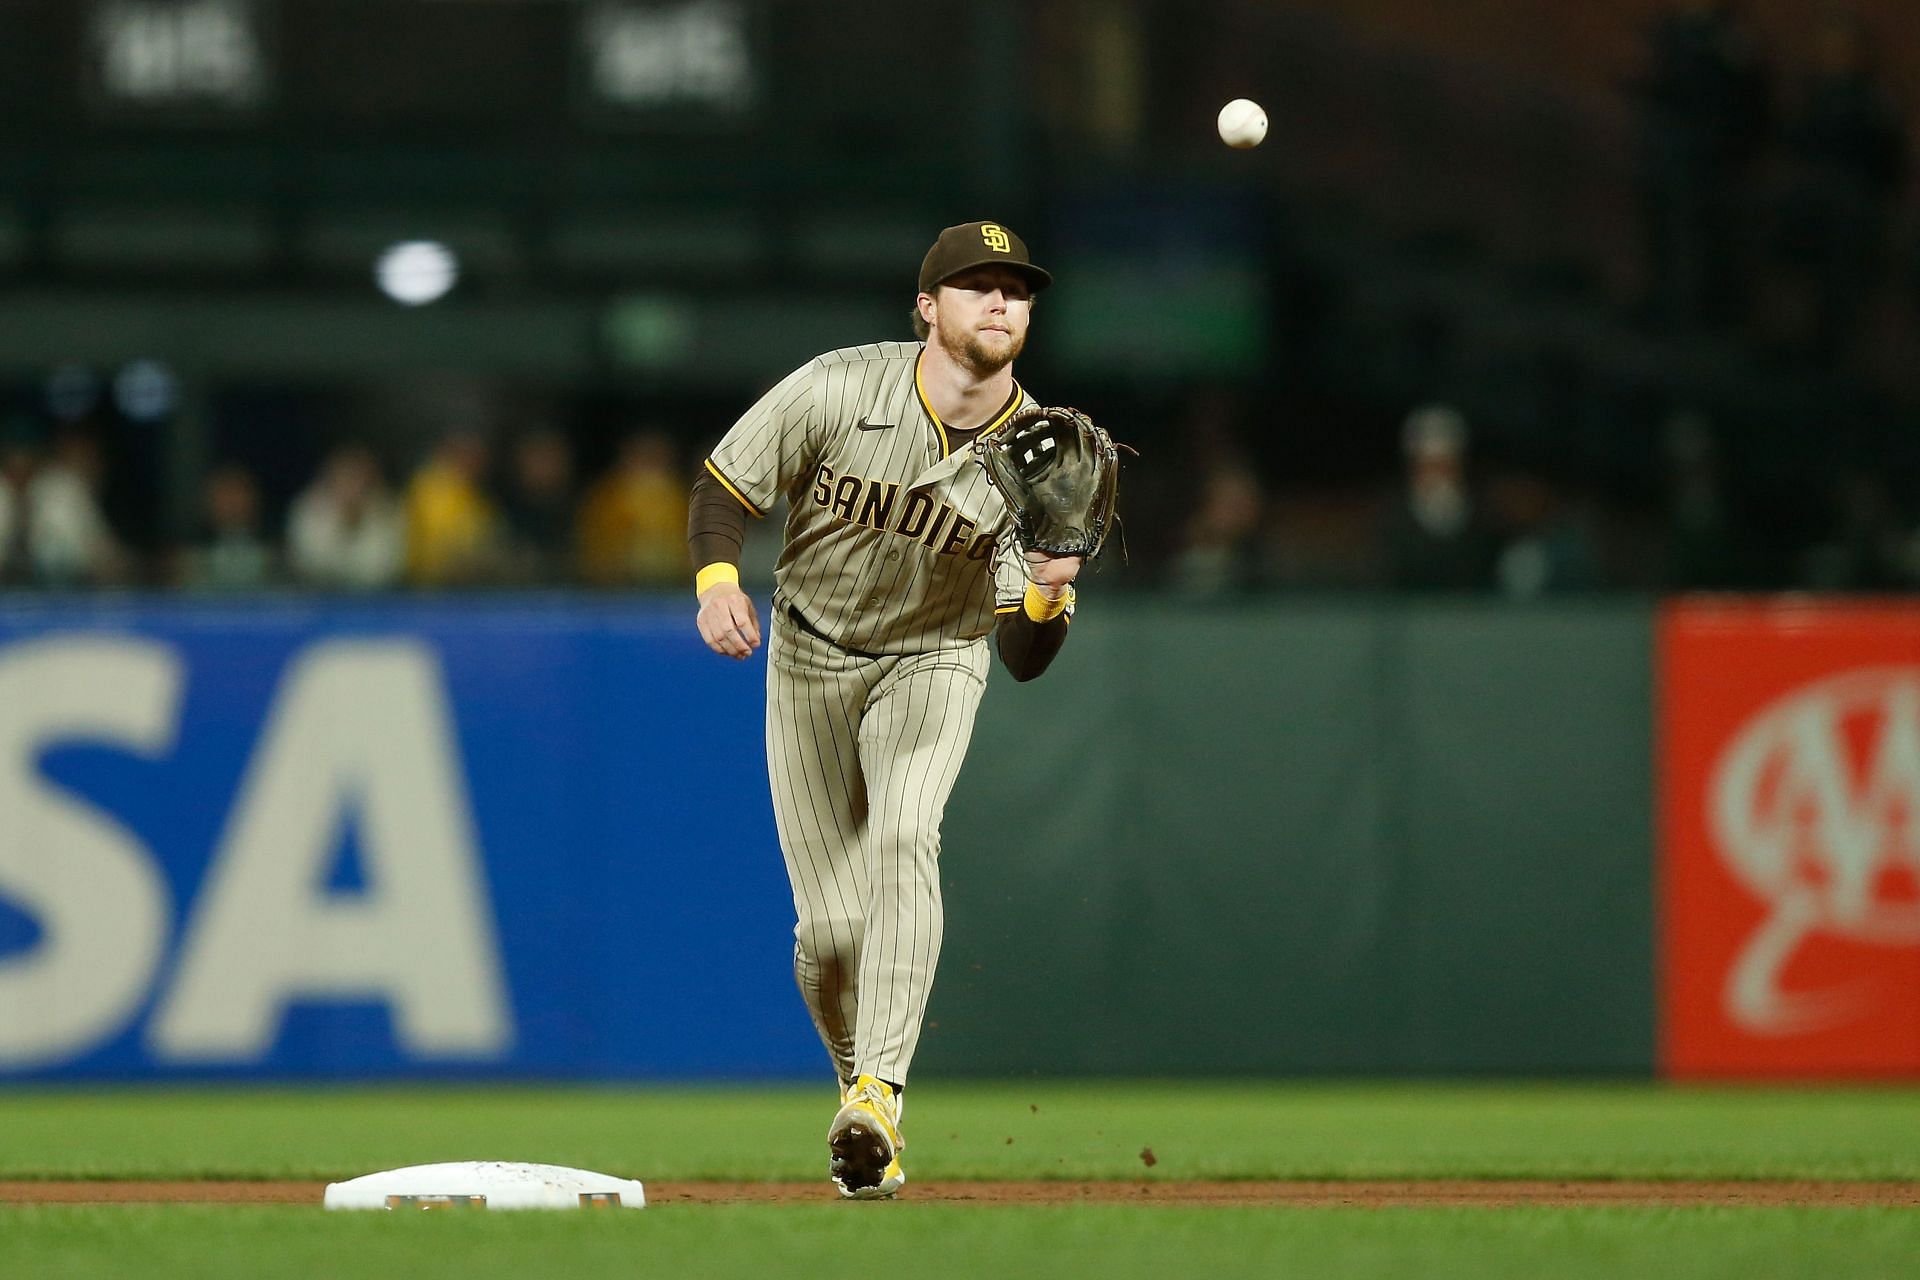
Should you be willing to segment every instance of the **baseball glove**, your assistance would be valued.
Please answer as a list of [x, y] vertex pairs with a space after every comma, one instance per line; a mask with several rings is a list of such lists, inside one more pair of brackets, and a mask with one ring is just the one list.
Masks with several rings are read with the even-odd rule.
[[1001, 494], [1013, 516], [1016, 535], [1023, 551], [1051, 556], [1097, 557], [1117, 520], [1116, 508], [1119, 447], [1105, 430], [1076, 408], [1031, 406], [1016, 413], [1001, 429], [979, 437], [972, 446], [991, 483]]

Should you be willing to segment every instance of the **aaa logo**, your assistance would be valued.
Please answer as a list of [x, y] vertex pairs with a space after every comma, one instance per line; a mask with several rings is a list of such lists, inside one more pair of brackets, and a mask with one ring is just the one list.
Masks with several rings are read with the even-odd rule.
[[1737, 878], [1771, 907], [1768, 915], [1744, 944], [1727, 975], [1722, 1001], [1732, 1021], [1753, 1033], [1792, 1035], [1850, 1021], [1869, 1011], [1875, 999], [1866, 982], [1807, 993], [1782, 990], [1782, 972], [1805, 941], [1822, 934], [1885, 947], [1920, 947], [1920, 667], [1888, 667], [1852, 671], [1802, 687], [1766, 707], [1740, 728], [1717, 763], [1710, 783], [1708, 819], [1720, 856]]

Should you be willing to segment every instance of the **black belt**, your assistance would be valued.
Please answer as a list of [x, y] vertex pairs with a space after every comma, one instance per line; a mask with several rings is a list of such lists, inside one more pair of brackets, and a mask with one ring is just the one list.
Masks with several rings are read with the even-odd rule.
[[832, 638], [811, 623], [789, 602], [785, 607], [785, 611], [792, 622], [799, 628], [810, 635], [852, 656], [864, 659], [875, 660], [891, 656], [871, 652], [851, 647]]

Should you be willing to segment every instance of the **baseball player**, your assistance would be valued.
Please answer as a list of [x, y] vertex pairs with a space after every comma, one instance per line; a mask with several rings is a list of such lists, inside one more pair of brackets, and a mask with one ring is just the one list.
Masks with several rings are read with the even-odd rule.
[[840, 1105], [829, 1130], [830, 1173], [842, 1197], [889, 1198], [902, 1186], [901, 1097], [928, 1000], [944, 927], [938, 867], [941, 819], [968, 745], [989, 668], [987, 634], [995, 633], [1003, 663], [1018, 681], [1041, 675], [1065, 641], [1081, 559], [1021, 552], [1005, 505], [968, 448], [1030, 402], [1011, 369], [1026, 340], [1034, 295], [1052, 281], [1003, 223], [972, 222], [944, 229], [922, 261], [912, 323], [921, 342], [882, 342], [825, 353], [788, 374], [734, 424], [708, 458], [690, 496], [689, 543], [696, 574], [699, 634], [714, 652], [745, 660], [762, 644], [761, 619], [737, 580], [745, 517], [763, 518], [783, 496], [789, 506], [768, 624], [766, 747], [775, 819], [796, 906], [795, 978], [841, 1081]]

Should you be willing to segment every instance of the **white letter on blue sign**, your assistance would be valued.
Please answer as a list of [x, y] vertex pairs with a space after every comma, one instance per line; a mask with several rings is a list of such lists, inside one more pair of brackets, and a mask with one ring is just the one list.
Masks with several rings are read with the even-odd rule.
[[39, 756], [55, 744], [93, 741], [158, 758], [174, 743], [182, 675], [178, 659], [165, 645], [125, 637], [69, 634], [15, 643], [0, 651], [0, 893], [34, 919], [41, 934], [32, 948], [0, 961], [0, 1066], [19, 1069], [55, 1064], [83, 1053], [119, 1032], [143, 1004], [166, 945], [171, 912], [169, 891], [141, 840], [110, 816], [50, 785], [38, 772]]
[[[302, 1000], [385, 1000], [402, 1050], [415, 1056], [484, 1058], [499, 1055], [513, 1043], [512, 1018], [450, 710], [433, 650], [411, 640], [320, 642], [301, 655], [285, 678], [182, 944], [178, 975], [149, 1028], [149, 1043], [158, 1059], [186, 1063], [248, 1063], [269, 1054], [288, 1004]], [[328, 892], [325, 880], [348, 817], [357, 819], [363, 891]]]

